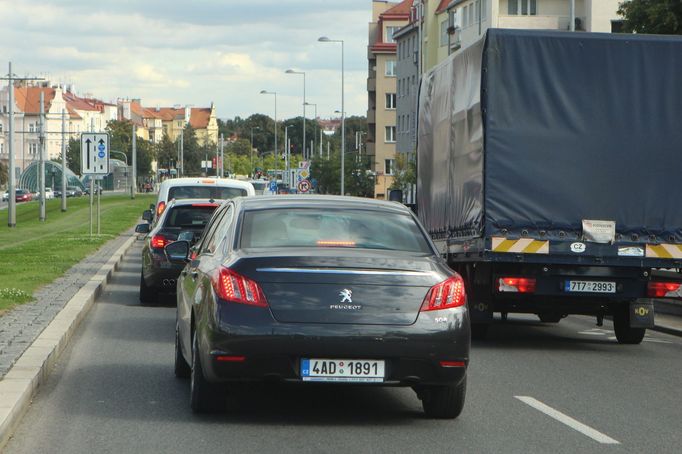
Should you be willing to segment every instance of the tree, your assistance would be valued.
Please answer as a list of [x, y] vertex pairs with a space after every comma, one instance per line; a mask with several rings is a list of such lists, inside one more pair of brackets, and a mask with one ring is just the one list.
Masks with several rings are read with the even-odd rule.
[[170, 137], [164, 133], [161, 142], [157, 144], [156, 148], [156, 154], [157, 158], [158, 168], [171, 168], [177, 161], [178, 149], [177, 144], [170, 140]]
[[202, 171], [201, 165], [201, 161], [205, 159], [203, 148], [198, 143], [195, 131], [188, 123], [183, 132], [183, 152], [184, 176], [200, 176]]
[[623, 31], [629, 33], [652, 34], [670, 34], [677, 35], [682, 34], [682, 0], [631, 0], [620, 3], [618, 13], [624, 18]]
[[[110, 136], [110, 146], [112, 151], [119, 151], [126, 154], [128, 164], [132, 166], [132, 122], [125, 120], [121, 121], [113, 120], [107, 123], [106, 129]], [[137, 165], [137, 175], [142, 176], [149, 175], [152, 171], [151, 163], [155, 158], [155, 149], [151, 142], [138, 137], [136, 141]], [[116, 159], [121, 157], [114, 153], [111, 157]]]
[[8, 182], [8, 168], [4, 163], [0, 162], [0, 187], [4, 187]]
[[389, 189], [399, 189], [405, 193], [411, 188], [413, 184], [416, 184], [416, 162], [414, 159], [410, 159], [406, 153], [397, 153], [395, 160], [395, 168], [393, 181]]
[[68, 145], [66, 158], [67, 162], [67, 167], [73, 172], [77, 175], [81, 175], [81, 144], [79, 139], [70, 138]]

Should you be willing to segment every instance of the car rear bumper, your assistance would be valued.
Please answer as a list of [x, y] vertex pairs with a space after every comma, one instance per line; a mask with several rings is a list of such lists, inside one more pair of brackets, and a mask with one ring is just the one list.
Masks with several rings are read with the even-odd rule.
[[[219, 327], [208, 330], [200, 338], [202, 366], [208, 379], [213, 382], [273, 380], [291, 382], [301, 382], [301, 358], [385, 360], [385, 377], [383, 382], [373, 384], [388, 386], [409, 386], [459, 383], [465, 377], [469, 359], [470, 333], [468, 313], [465, 307], [432, 312], [422, 312], [415, 323], [408, 326], [386, 325], [366, 325], [277, 323], [272, 317], [268, 309], [221, 303]], [[244, 356], [243, 361], [219, 361], [218, 356]], [[441, 365], [441, 361], [462, 362], [463, 366]]]

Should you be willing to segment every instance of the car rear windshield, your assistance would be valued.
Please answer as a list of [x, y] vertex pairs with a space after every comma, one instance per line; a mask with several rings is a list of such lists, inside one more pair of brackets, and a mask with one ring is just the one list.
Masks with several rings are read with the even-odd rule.
[[197, 228], [202, 229], [207, 224], [216, 208], [215, 206], [209, 205], [198, 205], [194, 206], [183, 206], [173, 207], [166, 216], [164, 227], [169, 228]]
[[240, 243], [240, 248], [309, 247], [331, 247], [376, 249], [425, 253], [429, 254], [433, 253], [426, 239], [413, 218], [409, 215], [382, 211], [342, 209], [271, 209], [244, 212]]
[[241, 196], [247, 196], [247, 190], [240, 188], [213, 186], [178, 186], [169, 188], [168, 200], [175, 199], [224, 199], [230, 199]]

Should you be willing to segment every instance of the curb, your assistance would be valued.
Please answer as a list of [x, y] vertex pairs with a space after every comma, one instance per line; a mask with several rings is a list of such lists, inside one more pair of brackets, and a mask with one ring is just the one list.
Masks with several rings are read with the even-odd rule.
[[47, 378], [52, 368], [68, 344], [74, 333], [110, 280], [113, 273], [118, 269], [122, 259], [137, 239], [137, 235], [133, 234], [71, 299], [27, 349], [0, 381], [0, 452], [6, 444], [24, 415], [37, 391]]

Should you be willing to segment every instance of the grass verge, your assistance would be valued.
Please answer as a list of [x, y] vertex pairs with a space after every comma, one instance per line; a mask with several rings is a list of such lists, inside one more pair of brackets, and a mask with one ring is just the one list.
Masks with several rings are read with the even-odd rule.
[[48, 200], [46, 206], [46, 222], [38, 221], [38, 202], [33, 202], [17, 205], [17, 227], [13, 229], [6, 228], [7, 210], [0, 210], [0, 295], [0, 314], [19, 304], [32, 301], [34, 292], [62, 275], [75, 264], [95, 251], [106, 242], [133, 226], [140, 217], [143, 210], [156, 201], [153, 195], [138, 195], [134, 201], [125, 195], [102, 196], [101, 203], [101, 236], [89, 237], [89, 197], [69, 198], [67, 211], [62, 214], [60, 199]]

